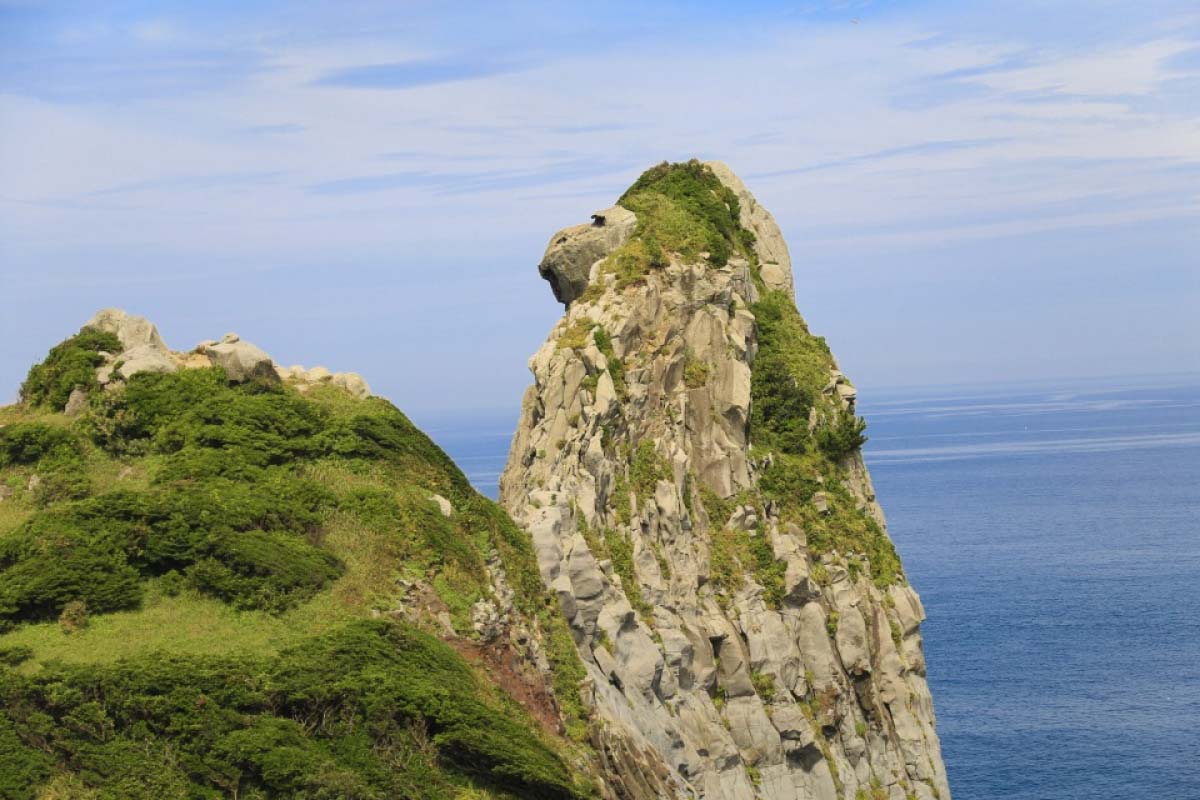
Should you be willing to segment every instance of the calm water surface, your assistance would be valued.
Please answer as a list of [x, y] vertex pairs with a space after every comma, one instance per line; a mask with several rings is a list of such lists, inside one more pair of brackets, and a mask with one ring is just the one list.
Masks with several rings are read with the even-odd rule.
[[[1198, 800], [1200, 789], [1200, 376], [1075, 382], [1070, 385], [863, 392], [860, 411], [869, 421], [867, 461], [909, 576], [926, 604], [925, 644], [944, 755], [957, 800], [1091, 800], [1095, 798]], [[445, 419], [418, 418], [482, 491], [493, 497], [516, 418], [516, 410]]]

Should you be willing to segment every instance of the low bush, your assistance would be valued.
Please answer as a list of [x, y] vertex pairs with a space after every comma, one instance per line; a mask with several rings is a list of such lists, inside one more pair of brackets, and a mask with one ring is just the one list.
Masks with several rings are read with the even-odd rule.
[[332, 496], [315, 484], [278, 474], [256, 486], [221, 480], [143, 492], [117, 492], [40, 512], [0, 541], [0, 624], [54, 617], [71, 601], [84, 601], [95, 614], [138, 606], [141, 598], [140, 579], [176, 570], [185, 571], [194, 588], [242, 606], [278, 610], [313, 594], [341, 572], [334, 557], [306, 541], [308, 534], [317, 527], [319, 509], [332, 503]]
[[39, 423], [18, 423], [0, 427], [0, 467], [15, 465], [28, 465], [35, 464], [45, 458], [67, 458], [79, 456], [79, 444], [73, 435], [66, 429]]
[[858, 451], [868, 441], [865, 435], [866, 421], [846, 411], [839, 411], [833, 422], [818, 429], [816, 433], [817, 444], [823, 452], [833, 460], [838, 461]]
[[100, 789], [100, 797], [156, 800], [160, 797], [365, 798], [399, 797], [450, 800], [475, 787], [530, 798], [566, 800], [587, 794], [559, 755], [538, 736], [536, 726], [518, 706], [485, 690], [464, 659], [432, 636], [395, 623], [359, 621], [282, 653], [276, 660], [149, 656], [108, 666], [52, 666], [30, 677], [0, 668], [0, 798], [32, 798], [51, 777], [54, 764], [67, 765], [81, 785]]
[[119, 339], [114, 335], [90, 329], [85, 329], [51, 349], [46, 358], [39, 364], [31, 368], [20, 390], [20, 398], [27, 404], [60, 410], [64, 408], [71, 393], [76, 387], [91, 391], [99, 387], [94, 371], [105, 362], [101, 351], [115, 354], [123, 350]]

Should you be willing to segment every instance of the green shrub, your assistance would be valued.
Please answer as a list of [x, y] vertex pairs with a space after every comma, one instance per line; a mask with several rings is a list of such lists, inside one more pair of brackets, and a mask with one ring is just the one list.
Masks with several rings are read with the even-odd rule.
[[755, 691], [762, 700], [767, 703], [771, 703], [775, 698], [777, 691], [774, 678], [770, 673], [765, 673], [756, 671], [752, 671], [751, 676], [751, 681]]
[[785, 452], [774, 453], [770, 465], [761, 472], [758, 486], [765, 498], [776, 501], [783, 507], [808, 503], [816, 492], [820, 490], [822, 484], [817, 479], [820, 475], [809, 460], [797, 457]]
[[808, 425], [811, 410], [828, 380], [833, 361], [824, 340], [811, 334], [789, 296], [780, 291], [767, 291], [751, 308], [756, 320], [759, 348], [752, 370], [752, 408], [751, 431], [756, 444], [796, 454], [804, 453], [809, 437]]
[[686, 357], [683, 375], [685, 384], [688, 388], [699, 388], [704, 386], [707, 382], [710, 372], [710, 365], [706, 362], [694, 358], [689, 355]]
[[220, 479], [147, 492], [116, 492], [38, 513], [0, 542], [0, 623], [55, 617], [71, 600], [85, 601], [94, 614], [139, 606], [142, 578], [193, 567], [187, 578], [197, 589], [245, 607], [280, 609], [312, 595], [341, 572], [334, 557], [306, 541], [319, 522], [319, 509], [332, 503], [331, 495], [312, 482], [277, 475], [254, 486]]
[[[54, 764], [52, 757], [46, 753], [29, 745], [21, 738], [12, 722], [4, 716], [0, 716], [0, 800], [35, 800], [36, 788], [50, 778]], [[0, 676], [0, 684], [5, 679]]]
[[19, 645], [4, 648], [0, 648], [0, 665], [5, 666], [17, 666], [32, 658], [34, 654], [33, 650], [27, 646]]
[[77, 456], [79, 452], [78, 442], [68, 430], [40, 423], [14, 423], [0, 428], [0, 467], [35, 464], [45, 458], [60, 458]]
[[277, 660], [150, 657], [99, 667], [52, 666], [31, 677], [0, 670], [0, 797], [33, 797], [37, 786], [49, 778], [53, 762], [68, 765], [87, 785], [101, 787], [103, 797], [268, 797], [351, 798], [406, 797], [452, 800], [466, 784], [523, 797], [565, 800], [586, 794], [562, 758], [535, 733], [536, 726], [516, 704], [487, 692], [462, 658], [434, 637], [395, 623], [360, 621], [286, 651]]
[[21, 401], [34, 406], [42, 406], [60, 410], [64, 407], [72, 391], [78, 387], [89, 391], [98, 388], [94, 370], [105, 362], [99, 352], [119, 353], [122, 349], [119, 339], [114, 335], [90, 329], [85, 329], [51, 349], [45, 360], [31, 368], [20, 390]]
[[17, 423], [0, 429], [0, 467], [15, 465], [31, 465], [38, 478], [34, 486], [34, 500], [37, 505], [44, 506], [64, 500], [84, 497], [90, 492], [90, 482], [87, 476], [80, 443], [70, 431], [40, 423]]
[[839, 411], [833, 423], [817, 429], [817, 442], [822, 451], [835, 461], [840, 460], [858, 451], [867, 440], [865, 433], [866, 421], [845, 411]]
[[648, 170], [623, 194], [618, 203], [638, 215], [637, 235], [650, 245], [651, 252], [660, 249], [679, 253], [686, 258], [693, 258], [703, 251], [708, 251], [711, 264], [724, 265], [732, 254], [748, 249], [739, 221], [739, 204], [736, 195], [722, 184], [709, 167], [694, 159], [684, 163], [663, 163]]

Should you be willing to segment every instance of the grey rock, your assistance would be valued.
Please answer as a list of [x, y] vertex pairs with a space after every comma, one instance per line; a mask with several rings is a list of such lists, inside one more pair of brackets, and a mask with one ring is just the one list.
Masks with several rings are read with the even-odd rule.
[[790, 295], [794, 294], [790, 254], [778, 225], [769, 211], [760, 205], [744, 184], [728, 166], [718, 161], [706, 162], [720, 180], [738, 195], [741, 225], [756, 235], [755, 249], [760, 261], [760, 274], [768, 287], [785, 291]]
[[67, 402], [64, 408], [64, 414], [69, 417], [74, 417], [86, 410], [88, 403], [88, 398], [86, 392], [76, 387], [70, 394]]
[[443, 516], [449, 518], [453, 516], [454, 509], [449, 500], [438, 494], [433, 494], [430, 499], [436, 504]]
[[241, 340], [234, 334], [226, 334], [220, 343], [204, 347], [200, 352], [210, 358], [215, 365], [223, 369], [227, 379], [233, 382], [241, 382], [253, 378], [279, 380], [272, 361], [264, 351], [252, 344]]
[[[908, 586], [889, 587], [887, 599], [865, 576], [851, 582], [843, 561], [862, 555], [841, 551], [824, 557], [818, 584], [805, 530], [786, 520], [786, 503], [765, 502], [756, 486], [770, 459], [750, 456], [751, 379], [759, 344], [753, 309], [760, 290], [745, 259], [732, 257], [724, 267], [676, 258], [620, 291], [598, 282], [597, 263], [627, 240], [637, 221], [617, 212], [629, 230], [586, 225], [560, 232], [552, 241], [540, 270], [569, 308], [529, 364], [533, 375], [500, 484], [500, 501], [530, 536], [543, 580], [556, 596], [591, 676], [597, 727], [614, 751], [641, 753], [637, 762], [609, 761], [613, 785], [639, 786], [645, 763], [679, 780], [631, 795], [637, 799], [698, 796], [713, 800], [817, 798], [831, 800], [871, 793], [872, 774], [885, 779], [884, 788], [933, 785], [949, 799], [921, 652], [919, 600]], [[741, 538], [765, 537], [784, 568], [782, 598], [771, 595], [746, 568], [739, 585], [718, 594], [714, 585], [713, 536], [722, 528]], [[723, 164], [712, 169], [738, 196], [742, 225], [752, 230], [766, 288], [792, 292], [790, 257], [773, 219]], [[860, 509], [886, 530], [865, 466], [855, 453], [839, 464], [840, 479]], [[809, 423], [854, 403], [853, 387], [834, 365]], [[613, 348], [609, 354], [590, 342], [560, 348], [558, 337], [584, 319], [604, 327]], [[710, 519], [700, 490], [734, 502], [725, 519]], [[649, 442], [656, 463], [654, 479], [639, 481], [635, 464]], [[592, 552], [581, 532], [584, 523], [607, 542], [607, 554]], [[832, 512], [833, 494], [824, 489], [812, 501], [822, 515]], [[859, 737], [855, 725], [870, 716], [871, 733]], [[619, 359], [624, 385], [611, 379]], [[902, 632], [899, 648], [892, 639], [893, 622]], [[686, 371], [692, 361], [705, 365], [701, 374]]]
[[159, 347], [152, 344], [143, 344], [131, 348], [122, 353], [118, 359], [119, 367], [116, 372], [122, 377], [127, 379], [138, 373], [170, 373], [176, 371], [178, 367], [170, 352], [164, 347]]
[[587, 289], [593, 265], [623, 245], [636, 226], [636, 217], [632, 212], [619, 206], [614, 206], [594, 213], [592, 223], [573, 226], [559, 231], [552, 238], [539, 265], [539, 272], [550, 284], [556, 298], [567, 306]]
[[167, 348], [156, 327], [145, 318], [129, 314], [121, 309], [109, 308], [98, 312], [85, 324], [84, 328], [91, 328], [116, 335], [120, 341], [124, 351], [146, 346], [165, 352]]

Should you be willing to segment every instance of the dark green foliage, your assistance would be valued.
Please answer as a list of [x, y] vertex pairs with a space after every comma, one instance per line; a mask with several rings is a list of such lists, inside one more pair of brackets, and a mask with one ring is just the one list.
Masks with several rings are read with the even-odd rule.
[[807, 503], [820, 488], [821, 484], [810, 471], [812, 467], [803, 460], [785, 452], [773, 453], [772, 462], [760, 475], [758, 486], [765, 498], [776, 501], [782, 506]]
[[0, 665], [7, 666], [17, 666], [32, 658], [34, 654], [32, 649], [26, 646], [17, 646], [0, 648]]
[[196, 451], [217, 451], [235, 456], [236, 470], [282, 464], [311, 451], [313, 437], [326, 426], [319, 407], [280, 387], [258, 382], [228, 386], [222, 370], [214, 368], [163, 374], [140, 374], [131, 379], [124, 390], [106, 397], [93, 420], [96, 439], [104, 448], [116, 453], [185, 453], [184, 460], [194, 460]]
[[[35, 800], [35, 789], [50, 777], [54, 763], [50, 755], [29, 745], [21, 739], [10, 720], [4, 716], [0, 716], [0, 800]], [[0, 675], [0, 684], [5, 680]]]
[[[652, 261], [663, 248], [693, 257], [703, 250], [709, 252], [711, 264], [724, 265], [731, 255], [746, 248], [751, 239], [743, 237], [739, 219], [739, 205], [736, 195], [722, 183], [708, 167], [694, 159], [684, 163], [663, 163], [648, 170], [622, 195], [618, 203], [638, 214], [638, 233], [649, 249]], [[658, 263], [664, 263], [658, 254]]]
[[311, 595], [341, 572], [334, 557], [309, 543], [307, 537], [317, 527], [319, 509], [333, 501], [326, 491], [309, 482], [276, 474], [254, 487], [221, 479], [147, 492], [118, 492], [40, 512], [0, 542], [0, 623], [54, 617], [72, 600], [83, 600], [95, 614], [139, 605], [141, 597], [140, 579], [174, 570], [185, 571], [194, 588], [244, 607], [280, 609]]
[[752, 307], [758, 331], [759, 350], [753, 365], [752, 380], [752, 435], [756, 443], [795, 454], [803, 453], [809, 438], [809, 417], [817, 397], [827, 382], [832, 359], [823, 339], [812, 335], [789, 297], [781, 292], [768, 292]]
[[123, 349], [116, 336], [91, 329], [85, 329], [51, 349], [45, 360], [31, 368], [20, 392], [22, 401], [34, 406], [43, 406], [61, 410], [65, 405], [73, 389], [79, 387], [89, 390], [97, 388], [95, 369], [105, 362], [100, 352], [118, 353]]
[[44, 506], [63, 500], [80, 498], [88, 495], [90, 483], [87, 477], [80, 443], [68, 430], [39, 423], [18, 423], [0, 428], [0, 468], [13, 465], [31, 466], [38, 479], [34, 493], [35, 503]]
[[778, 354], [768, 350], [757, 357], [754, 367], [752, 383], [752, 428], [758, 437], [772, 439], [778, 448], [789, 453], [803, 453], [809, 435], [808, 424], [813, 400], [812, 393], [799, 385], [785, 361]]
[[[753, 366], [751, 432], [756, 448], [771, 452], [770, 462], [761, 473], [758, 486], [764, 499], [776, 502], [784, 519], [800, 524], [806, 533], [809, 550], [814, 555], [835, 552], [867, 555], [872, 580], [882, 588], [903, 579], [899, 560], [886, 533], [845, 487], [845, 459], [859, 450], [865, 441], [865, 422], [842, 408], [839, 397], [826, 394], [834, 363], [824, 340], [811, 334], [789, 296], [779, 291], [766, 291], [752, 307], [758, 330], [759, 350]], [[818, 513], [810, 500], [819, 489], [828, 493], [828, 513]], [[774, 569], [762, 558], [759, 569]], [[809, 430], [809, 419], [815, 419], [815, 430]]]
[[833, 423], [823, 426], [816, 432], [818, 445], [825, 454], [836, 461], [852, 454], [860, 449], [867, 439], [864, 434], [866, 426], [865, 420], [847, 412], [839, 411]]
[[67, 430], [40, 423], [17, 423], [0, 428], [0, 467], [12, 465], [27, 465], [34, 464], [46, 458], [64, 458], [77, 457], [79, 453], [79, 445], [74, 436]]
[[581, 795], [562, 759], [537, 736], [535, 725], [511, 702], [490, 697], [461, 656], [431, 636], [398, 624], [360, 621], [283, 653], [277, 660], [150, 657], [103, 667], [51, 667], [31, 677], [0, 670], [0, 797], [32, 798], [55, 762], [66, 765], [104, 798], [218, 797], [307, 798], [454, 798], [463, 780], [525, 798], [573, 798]]

